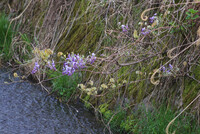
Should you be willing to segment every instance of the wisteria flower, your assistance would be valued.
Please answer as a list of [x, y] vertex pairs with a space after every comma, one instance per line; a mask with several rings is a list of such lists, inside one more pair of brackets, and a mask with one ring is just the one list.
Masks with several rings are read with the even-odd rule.
[[35, 62], [35, 65], [31, 73], [31, 74], [35, 74], [39, 69], [40, 66], [39, 66], [38, 62]]
[[172, 75], [172, 72], [173, 70], [174, 72], [173, 67], [170, 63], [168, 68], [167, 66], [167, 68], [163, 66], [161, 68], [161, 72], [162, 70], [163, 74], [169, 76], [167, 75]]
[[68, 66], [66, 62], [65, 62], [63, 66], [62, 74], [65, 75], [71, 76], [75, 71], [72, 67]]
[[56, 71], [58, 69], [56, 69], [54, 60], [52, 60], [51, 64], [49, 60], [47, 63], [47, 67], [48, 67], [52, 70]]
[[121, 25], [122, 30], [123, 32], [127, 32], [128, 30], [128, 25], [124, 26], [126, 25]]
[[151, 32], [148, 28], [147, 30], [145, 27], [143, 29], [142, 27], [141, 34], [146, 35], [150, 33]]
[[161, 68], [161, 71], [165, 72], [166, 69], [163, 65]]
[[89, 60], [90, 60], [90, 63], [93, 64], [96, 60], [95, 54], [93, 52], [92, 54]]
[[150, 23], [153, 23], [157, 18], [157, 13], [155, 13], [152, 17], [148, 18], [150, 19]]
[[90, 64], [94, 63], [94, 62], [96, 59], [96, 57], [94, 53], [93, 53], [86, 58], [86, 59], [78, 54], [77, 55], [75, 54], [68, 54], [68, 58], [67, 56], [66, 60], [63, 65], [63, 69], [62, 71], [63, 75], [69, 75], [69, 76], [73, 74], [77, 69], [81, 69], [86, 67], [86, 63], [90, 63]]
[[173, 68], [173, 67], [170, 63], [169, 66], [170, 70], [174, 69]]

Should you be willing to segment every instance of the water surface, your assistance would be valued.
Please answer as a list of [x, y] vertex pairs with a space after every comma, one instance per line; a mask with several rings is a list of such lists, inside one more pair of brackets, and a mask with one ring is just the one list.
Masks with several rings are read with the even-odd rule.
[[68, 106], [64, 104], [59, 103], [57, 100], [50, 96], [47, 97], [47, 93], [38, 85], [27, 82], [14, 82], [20, 79], [13, 78], [11, 72], [7, 74], [5, 69], [1, 69], [0, 72], [0, 134], [91, 134], [89, 133], [96, 134], [102, 134], [102, 127], [100, 127], [99, 122], [96, 121], [94, 115], [92, 114], [80, 104]]

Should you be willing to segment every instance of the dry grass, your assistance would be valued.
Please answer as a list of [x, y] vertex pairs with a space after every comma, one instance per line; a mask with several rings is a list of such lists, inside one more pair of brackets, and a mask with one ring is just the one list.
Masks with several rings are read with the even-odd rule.
[[[127, 98], [131, 101], [131, 105], [142, 102], [147, 99], [149, 103], [154, 101], [160, 104], [164, 102], [180, 110], [190, 105], [191, 107], [190, 111], [196, 112], [199, 118], [199, 98], [191, 105], [192, 100], [199, 96], [199, 92], [198, 88], [200, 83], [198, 67], [200, 67], [199, 42], [199, 18], [195, 19], [186, 19], [189, 9], [200, 10], [199, 1], [194, 1], [190, 2], [185, 0], [180, 0], [176, 3], [172, 0], [165, 1], [155, 0], [150, 1], [124, 0], [109, 0], [104, 2], [99, 0], [95, 1], [82, 1], [72, 0], [68, 1], [62, 0], [57, 1], [53, 0], [36, 0], [32, 1], [24, 0], [17, 3], [10, 3], [10, 11], [15, 11], [12, 15], [14, 25], [19, 27], [20, 33], [27, 33], [30, 37], [32, 41], [31, 48], [45, 49], [49, 48], [56, 51], [61, 48], [65, 53], [73, 50], [79, 52], [77, 48], [83, 47], [88, 48], [93, 37], [88, 42], [87, 37], [88, 33], [94, 33], [97, 26], [99, 28], [97, 32], [99, 37], [97, 38], [98, 42], [94, 45], [93, 49], [98, 56], [98, 60], [94, 66], [84, 71], [89, 71], [86, 74], [87, 81], [92, 80], [96, 81], [95, 85], [98, 87], [113, 77], [119, 83], [126, 79], [127, 84], [118, 85], [115, 91], [110, 92], [114, 95], [109, 99], [101, 94], [107, 94], [107, 90], [89, 100], [95, 109], [97, 104], [92, 101], [108, 99], [111, 105], [118, 105], [117, 102], [123, 107], [124, 99]], [[158, 23], [149, 24], [149, 19], [154, 13], [158, 13]], [[167, 69], [170, 63], [173, 67], [170, 74], [165, 74], [160, 71], [164, 65]], [[151, 33], [142, 36], [141, 31], [143, 27], [147, 27], [147, 25], [151, 26]], [[87, 31], [86, 35], [76, 34], [81, 26], [88, 27], [83, 31]], [[121, 25], [128, 25], [128, 30], [125, 32], [122, 31]], [[33, 59], [28, 67], [28, 73], [33, 68]], [[7, 3], [0, 2], [9, 10]], [[88, 26], [94, 22], [94, 29]], [[18, 53], [15, 53], [15, 59], [19, 59]], [[68, 42], [73, 43], [64, 49]], [[83, 50], [84, 54], [88, 54], [88, 50]], [[77, 38], [71, 40], [75, 34]], [[81, 4], [85, 6], [78, 8]], [[18, 40], [19, 35], [15, 36]], [[200, 16], [199, 12], [195, 14]], [[87, 14], [93, 14], [92, 16]]]

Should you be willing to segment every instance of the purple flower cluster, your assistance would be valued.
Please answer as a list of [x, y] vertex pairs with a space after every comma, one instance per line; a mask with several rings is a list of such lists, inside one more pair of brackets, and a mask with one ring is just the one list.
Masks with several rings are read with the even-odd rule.
[[[65, 61], [63, 65], [62, 73], [63, 75], [67, 75], [71, 76], [77, 69], [84, 68], [86, 67], [86, 63], [93, 64], [95, 62], [96, 58], [95, 54], [93, 53], [86, 58], [82, 57], [84, 56], [79, 56], [79, 54], [75, 55], [77, 54], [68, 54], [68, 56]], [[52, 70], [57, 71], [54, 60], [50, 61], [47, 62], [47, 67], [48, 67]], [[40, 66], [39, 66], [38, 62], [35, 62], [35, 64], [34, 68], [31, 73], [33, 74], [37, 72], [38, 71]]]
[[96, 57], [94, 53], [93, 52], [91, 56], [89, 56], [89, 58], [87, 60], [88, 63], [92, 64], [96, 61]]
[[143, 29], [142, 27], [141, 34], [146, 35], [150, 33], [151, 32], [148, 28], [147, 30], [145, 27]]
[[170, 63], [169, 66], [167, 69], [166, 71], [166, 69], [163, 65], [161, 68], [162, 73], [163, 72], [170, 73], [171, 70], [173, 70], [173, 67]]
[[54, 60], [52, 60], [51, 64], [49, 60], [47, 63], [48, 64], [47, 67], [48, 67], [52, 70], [56, 71], [58, 69], [56, 69]]
[[92, 55], [88, 56], [88, 58], [84, 59], [84, 58], [78, 55], [74, 54], [70, 55], [72, 54], [69, 54], [64, 63], [62, 73], [64, 74], [62, 75], [67, 75], [71, 76], [75, 71], [76, 70], [81, 68], [85, 68], [86, 66], [85, 67], [86, 63], [88, 63], [93, 64], [96, 59], [95, 55], [93, 52]]
[[67, 62], [64, 62], [62, 73], [63, 75], [67, 75], [70, 76], [75, 72], [75, 68], [69, 66]]
[[157, 18], [157, 13], [155, 13], [152, 17], [148, 18], [150, 19], [150, 23], [153, 23]]
[[39, 69], [40, 66], [39, 66], [38, 62], [35, 62], [35, 65], [31, 73], [32, 74], [36, 73]]
[[65, 63], [64, 61], [63, 69], [62, 71], [63, 75], [67, 75], [71, 76], [75, 71], [77, 69], [86, 67], [85, 66], [85, 61], [84, 63], [83, 58], [78, 55], [74, 54], [70, 55], [72, 54], [68, 54], [68, 58], [67, 56]]
[[122, 30], [123, 32], [127, 32], [128, 30], [128, 25], [124, 26], [126, 25], [121, 25]]

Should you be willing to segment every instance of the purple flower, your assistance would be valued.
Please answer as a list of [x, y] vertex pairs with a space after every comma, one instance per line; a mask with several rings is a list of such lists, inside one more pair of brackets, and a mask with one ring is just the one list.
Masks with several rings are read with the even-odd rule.
[[49, 60], [47, 63], [47, 67], [49, 67], [52, 71], [52, 67]]
[[72, 55], [68, 54], [68, 58], [65, 59], [67, 60], [72, 60], [71, 56]]
[[150, 23], [151, 23], [155, 22], [153, 21], [156, 20], [157, 16], [156, 18], [157, 14], [156, 12], [152, 17], [148, 18], [150, 19]]
[[170, 72], [170, 70], [165, 71], [167, 72], [168, 75]]
[[54, 69], [56, 71], [55, 63], [53, 59], [52, 62], [53, 71]]
[[128, 29], [128, 25], [124, 26], [126, 25], [121, 25], [122, 29], [123, 32], [127, 32]]
[[35, 62], [35, 65], [31, 73], [32, 74], [36, 73], [39, 69], [40, 66], [39, 66], [38, 62]]
[[144, 26], [141, 31], [144, 32], [145, 32], [146, 28]]
[[166, 69], [163, 65], [161, 68], [161, 71], [165, 72]]
[[96, 61], [96, 57], [94, 53], [92, 53], [91, 57], [89, 54], [89, 59], [88, 57], [87, 62], [90, 62], [88, 63], [92, 64]]
[[79, 62], [79, 67], [81, 68], [85, 68], [85, 62], [81, 59]]
[[145, 27], [141, 29], [141, 34], [146, 35], [150, 33], [151, 32], [148, 28], [147, 30]]
[[95, 63], [93, 62], [96, 61], [96, 58], [94, 53], [92, 53], [91, 60], [91, 64]]
[[66, 62], [63, 64], [63, 68], [62, 73], [64, 75], [69, 75], [69, 76], [73, 74], [72, 71], [72, 67], [69, 67]]
[[92, 64], [96, 59], [95, 54], [93, 53], [87, 57], [90, 57], [86, 59], [82, 59], [84, 58], [78, 55], [80, 54], [75, 55], [77, 54], [68, 54], [68, 57], [67, 57], [65, 62], [64, 62], [62, 71], [63, 75], [69, 75], [69, 76], [73, 74], [77, 69], [81, 68], [85, 68], [86, 61], [87, 62], [88, 62]]
[[80, 59], [79, 53], [78, 55], [76, 55], [77, 60], [81, 60]]
[[173, 67], [170, 63], [169, 66], [170, 70], [174, 69], [173, 68]]
[[49, 60], [47, 63], [47, 67], [48, 67], [52, 70], [56, 71], [58, 69], [56, 69], [54, 60], [53, 59], [51, 64]]
[[173, 68], [174, 67], [170, 64], [169, 63], [169, 67], [165, 68], [164, 66], [161, 67], [161, 71], [163, 71], [163, 73], [171, 74], [171, 72]]
[[155, 16], [151, 16], [153, 17], [150, 17], [150, 23], [153, 23], [155, 19]]

